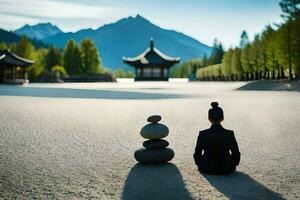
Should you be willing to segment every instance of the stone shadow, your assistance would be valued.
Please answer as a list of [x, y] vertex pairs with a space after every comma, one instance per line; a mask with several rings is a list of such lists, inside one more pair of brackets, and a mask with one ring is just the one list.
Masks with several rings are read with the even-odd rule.
[[202, 174], [209, 182], [212, 186], [216, 188], [218, 191], [222, 193], [231, 200], [254, 200], [252, 199], [259, 200], [270, 200], [268, 199], [277, 200], [284, 200], [284, 198], [279, 194], [271, 190], [265, 186], [255, 180], [248, 175], [241, 172], [234, 172], [233, 174], [227, 175], [222, 176]]
[[136, 164], [131, 170], [126, 180], [124, 189], [122, 195], [122, 200], [170, 200], [182, 199], [189, 200], [193, 199], [186, 188], [183, 180], [181, 174], [175, 164], [167, 163], [166, 164], [156, 165], [148, 165]]
[[131, 100], [138, 99], [142, 100], [153, 99], [164, 99], [183, 98], [187, 96], [182, 95], [173, 94], [151, 93], [139, 92], [125, 91], [111, 90], [83, 89], [61, 88], [33, 87], [11, 86], [0, 86], [0, 96], [19, 96], [38, 97], [42, 97], [65, 98], [80, 98], [103, 99], [116, 99]]

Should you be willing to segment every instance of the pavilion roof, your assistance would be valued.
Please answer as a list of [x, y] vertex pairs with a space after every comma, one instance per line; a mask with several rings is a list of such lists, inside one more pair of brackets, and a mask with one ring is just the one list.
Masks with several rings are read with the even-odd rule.
[[24, 66], [29, 66], [33, 64], [34, 62], [34, 61], [23, 58], [11, 52], [7, 49], [3, 50], [0, 50], [0, 64], [7, 65]]
[[0, 60], [4, 59], [5, 57], [4, 53], [3, 55], [0, 56]]
[[147, 48], [144, 52], [139, 55], [135, 57], [123, 57], [123, 61], [128, 64], [135, 66], [140, 65], [156, 64], [157, 65], [163, 64], [167, 64], [171, 65], [180, 62], [180, 57], [171, 57], [166, 55], [156, 48], [154, 47], [154, 43], [152, 39], [151, 39], [150, 43], [150, 47]]

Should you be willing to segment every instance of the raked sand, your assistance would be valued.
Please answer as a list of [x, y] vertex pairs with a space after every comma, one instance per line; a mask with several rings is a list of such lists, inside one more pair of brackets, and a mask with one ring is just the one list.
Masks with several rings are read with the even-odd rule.
[[[235, 90], [246, 83], [178, 83], [156, 82], [139, 82], [130, 84], [106, 83], [76, 84], [31, 84], [23, 86], [0, 86], [0, 199], [142, 199], [293, 199], [300, 199], [300, 92], [243, 91]], [[194, 164], [193, 156], [198, 130], [210, 127], [206, 114], [212, 101], [218, 101], [225, 112], [224, 127], [234, 130], [241, 152], [241, 162], [234, 174], [227, 176], [209, 176], [200, 174]], [[175, 152], [175, 157], [169, 164], [154, 166], [146, 166], [137, 164], [133, 156], [134, 151], [142, 146], [143, 139], [138, 133], [146, 123], [147, 116], [157, 114], [162, 115], [162, 122], [170, 128], [170, 134], [166, 139], [170, 142], [170, 146]]]

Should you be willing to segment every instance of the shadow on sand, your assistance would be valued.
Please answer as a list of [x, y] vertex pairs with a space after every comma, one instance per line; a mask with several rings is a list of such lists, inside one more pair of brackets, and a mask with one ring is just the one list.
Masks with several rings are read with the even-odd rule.
[[122, 195], [122, 199], [125, 200], [169, 200], [180, 199], [191, 200], [193, 199], [186, 188], [182, 178], [181, 174], [178, 169], [175, 165], [170, 163], [159, 165], [148, 165], [136, 164], [131, 170], [126, 180], [125, 186]]
[[145, 100], [150, 99], [164, 99], [181, 98], [186, 97], [182, 95], [172, 94], [151, 93], [139, 92], [121, 91], [111, 90], [96, 90], [82, 89], [60, 88], [34, 87], [7, 86], [0, 86], [0, 96], [19, 96], [38, 97], [42, 97], [65, 98], [81, 98], [104, 99], [122, 99], [126, 100], [135, 99]]
[[296, 91], [300, 92], [300, 82], [298, 81], [289, 81], [265, 80], [260, 80], [258, 81], [252, 81], [248, 82], [243, 86], [237, 89], [237, 90], [246, 91]]
[[227, 197], [232, 200], [254, 200], [252, 199], [259, 200], [270, 200], [268, 199], [277, 200], [281, 200], [285, 199], [281, 197], [281, 195], [267, 188], [267, 187], [256, 181], [248, 175], [241, 172], [236, 172], [234, 173], [229, 175], [221, 176], [216, 176], [212, 175], [202, 174], [209, 182], [212, 186], [216, 188], [218, 191], [222, 193]]

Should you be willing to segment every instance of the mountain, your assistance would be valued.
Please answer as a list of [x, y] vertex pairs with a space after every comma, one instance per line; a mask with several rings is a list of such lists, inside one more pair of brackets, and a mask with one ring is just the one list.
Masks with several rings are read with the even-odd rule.
[[0, 29], [0, 42], [3, 42], [8, 44], [17, 42], [19, 41], [21, 37], [18, 35], [12, 32], [4, 30], [5, 29]]
[[172, 30], [168, 30], [161, 28], [139, 15], [135, 17], [130, 17], [122, 19], [114, 23], [108, 24], [98, 28], [99, 29], [86, 29], [73, 33], [69, 32], [69, 33], [60, 32], [54, 35], [46, 37], [43, 41], [46, 43], [55, 45], [59, 47], [64, 48], [68, 40], [73, 39], [78, 43], [83, 39], [87, 37], [91, 38], [98, 48], [104, 66], [113, 70], [118, 68], [133, 69], [122, 62], [122, 57], [132, 57], [142, 53], [145, 49], [149, 47], [150, 38], [154, 38], [154, 46], [167, 55], [175, 57], [181, 57], [181, 61], [185, 61], [194, 58], [203, 57], [205, 54], [210, 55], [212, 48], [184, 34]]
[[30, 25], [26, 25], [22, 27], [19, 29], [15, 30], [15, 33], [19, 35], [25, 35], [29, 37], [30, 38], [35, 39], [42, 40], [53, 35], [60, 33], [62, 33], [62, 32], [57, 26], [53, 25], [50, 23], [39, 23], [39, 24], [31, 26]]
[[[7, 44], [10, 44], [18, 42], [21, 38], [22, 37], [18, 35], [13, 32], [4, 30], [2, 29], [0, 29], [0, 43], [3, 42]], [[47, 45], [45, 45], [42, 41], [34, 39], [29, 39], [30, 41], [36, 48], [47, 47]]]

